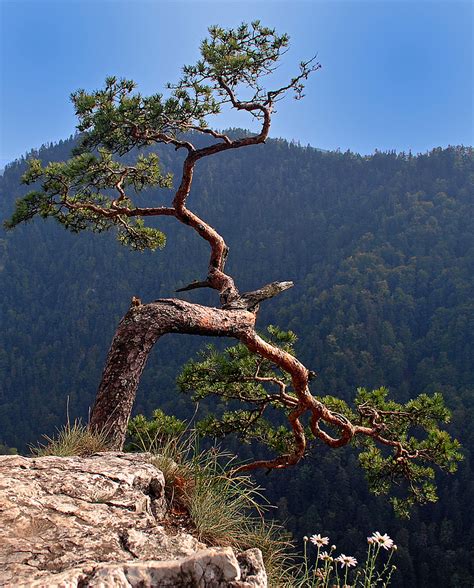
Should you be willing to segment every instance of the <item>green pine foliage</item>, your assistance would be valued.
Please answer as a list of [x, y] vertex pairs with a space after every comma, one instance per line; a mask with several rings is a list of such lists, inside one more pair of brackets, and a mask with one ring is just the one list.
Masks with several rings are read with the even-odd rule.
[[[357, 425], [370, 428], [378, 424], [381, 435], [394, 445], [391, 451], [370, 437], [354, 437], [353, 444], [362, 448], [359, 459], [368, 479], [370, 489], [377, 495], [392, 493], [400, 484], [406, 488], [406, 497], [395, 496], [390, 499], [397, 513], [408, 517], [411, 505], [437, 501], [433, 465], [453, 474], [462, 458], [460, 443], [451, 437], [447, 431], [440, 429], [440, 425], [450, 422], [451, 415], [441, 394], [422, 394], [404, 404], [398, 403], [389, 398], [387, 389], [383, 387], [372, 391], [360, 387], [351, 405], [334, 396], [324, 396], [321, 400], [328, 407]], [[256, 441], [280, 453], [291, 451], [294, 436], [288, 426], [278, 425], [278, 417], [268, 420], [268, 406], [289, 415], [289, 409], [283, 404], [276, 382], [285, 386], [285, 394], [292, 398], [290, 378], [270, 361], [253, 354], [244, 346], [239, 343], [220, 352], [210, 345], [200, 353], [198, 361], [192, 360], [186, 364], [178, 378], [178, 385], [183, 392], [192, 393], [192, 398], [196, 403], [210, 396], [218, 397], [227, 407], [232, 400], [250, 407], [243, 410], [232, 406], [218, 417], [211, 413], [196, 425], [201, 435], [217, 438], [234, 433], [244, 442]], [[281, 348], [293, 353], [296, 336], [290, 331], [286, 333], [271, 325], [268, 339]], [[318, 445], [308, 426], [306, 436], [314, 441], [310, 446]]]
[[[287, 385], [291, 382], [288, 374], [267, 360], [250, 352], [246, 346], [239, 344], [227, 348], [221, 353], [212, 344], [198, 354], [198, 359], [187, 362], [177, 380], [178, 386], [182, 392], [191, 394], [193, 402], [199, 402], [211, 396], [217, 396], [220, 400], [220, 406], [224, 409], [219, 416], [211, 413], [196, 423], [196, 430], [203, 436], [218, 439], [232, 433], [237, 433], [241, 440], [247, 443], [255, 440], [280, 453], [285, 453], [291, 449], [293, 442], [293, 435], [287, 426], [272, 422], [262, 416], [262, 408], [268, 405], [286, 416], [289, 412], [282, 403], [274, 382], [263, 382], [261, 378], [277, 379]], [[273, 326], [269, 326], [264, 339], [293, 354], [296, 337], [291, 331], [285, 332]], [[236, 408], [236, 401], [250, 407], [247, 409]], [[274, 389], [270, 391], [271, 401], [269, 398], [268, 383]], [[260, 381], [255, 381], [254, 374], [258, 374]]]
[[148, 419], [142, 414], [137, 415], [129, 421], [128, 428], [128, 436], [127, 449], [134, 451], [138, 450], [145, 451], [158, 452], [157, 448], [161, 448], [169, 441], [173, 439], [179, 439], [181, 435], [185, 433], [187, 427], [186, 422], [171, 415], [166, 415], [160, 408], [153, 411], [152, 417]]
[[[28, 166], [21, 180], [26, 186], [40, 182], [42, 190], [33, 190], [22, 198], [17, 200], [15, 209], [10, 219], [5, 221], [5, 228], [12, 229], [21, 223], [29, 221], [37, 215], [45, 219], [51, 217], [72, 232], [77, 233], [87, 229], [97, 233], [116, 228], [118, 241], [133, 250], [139, 250], [164, 248], [165, 242], [165, 234], [155, 228], [147, 227], [141, 218], [129, 218], [125, 215], [111, 217], [118, 195], [110, 196], [110, 190], [116, 186], [119, 178], [124, 177], [120, 187], [138, 194], [147, 187], [172, 188], [172, 174], [163, 175], [160, 168], [158, 156], [153, 152], [147, 156], [139, 155], [135, 166], [126, 166], [112, 159], [112, 154], [101, 147], [97, 156], [88, 152], [83, 153], [64, 162], [49, 163], [44, 167], [39, 159], [31, 158], [28, 162]], [[132, 203], [127, 197], [120, 201], [120, 205], [126, 209], [131, 209]], [[64, 198], [67, 194], [68, 206], [64, 206]], [[105, 209], [104, 215], [99, 209]]]
[[[272, 107], [289, 90], [293, 90], [298, 98], [302, 96], [304, 81], [320, 66], [310, 61], [300, 63], [300, 73], [286, 85], [274, 90], [263, 87], [263, 79], [277, 69], [281, 56], [288, 50], [289, 38], [255, 21], [249, 25], [243, 24], [235, 29], [225, 29], [215, 26], [209, 28], [209, 37], [201, 43], [200, 58], [195, 65], [185, 66], [177, 83], [167, 85], [168, 95], [156, 94], [146, 97], [136, 91], [136, 84], [131, 80], [107, 77], [103, 89], [91, 92], [80, 89], [70, 95], [78, 121], [79, 140], [74, 150], [74, 156], [62, 162], [50, 162], [44, 167], [39, 159], [31, 158], [22, 177], [23, 184], [36, 185], [34, 189], [18, 200], [12, 216], [4, 222], [4, 227], [10, 229], [37, 216], [44, 218], [52, 217], [67, 229], [76, 233], [87, 229], [100, 233], [114, 228], [119, 242], [133, 250], [155, 250], [165, 245], [165, 235], [155, 227], [145, 225], [144, 218], [158, 214], [140, 206], [140, 195], [146, 188], [172, 189], [173, 173], [163, 171], [157, 154], [153, 152], [147, 154], [139, 153], [133, 161], [133, 150], [158, 144], [171, 145], [196, 156], [192, 164], [204, 154], [196, 155], [196, 149], [183, 134], [194, 131], [225, 141], [217, 146], [229, 145], [231, 139], [208, 127], [208, 118], [219, 114], [222, 105], [230, 104], [234, 109], [247, 111], [256, 118], [263, 120]], [[247, 95], [244, 101], [238, 97], [243, 88]], [[177, 213], [168, 206], [168, 213]], [[125, 163], [123, 156], [132, 161]]]

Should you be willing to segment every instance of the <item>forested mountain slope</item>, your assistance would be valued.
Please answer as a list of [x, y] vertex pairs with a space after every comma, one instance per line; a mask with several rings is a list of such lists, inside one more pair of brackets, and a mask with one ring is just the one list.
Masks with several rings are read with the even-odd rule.
[[[366, 157], [351, 153], [323, 152], [272, 139], [264, 145], [221, 155], [199, 164], [191, 197], [193, 207], [216, 227], [230, 245], [228, 267], [242, 291], [255, 289], [272, 280], [295, 280], [295, 288], [262, 305], [259, 321], [263, 329], [269, 322], [298, 333], [298, 355], [319, 374], [313, 392], [337, 394], [349, 400], [357, 386], [378, 387], [385, 384], [400, 401], [423, 391], [441, 390], [454, 414], [452, 429], [464, 445], [466, 458], [455, 478], [440, 477], [440, 504], [416, 511], [411, 522], [396, 522], [384, 502], [369, 496], [352, 452], [320, 450], [314, 458], [289, 473], [275, 472], [263, 481], [295, 535], [323, 531], [347, 553], [365, 539], [364, 533], [375, 530], [392, 532], [401, 546], [399, 586], [471, 586], [474, 534], [470, 504], [474, 491], [474, 478], [469, 459], [474, 443], [470, 424], [474, 411], [474, 285], [473, 152], [466, 148], [438, 149], [419, 157], [385, 152]], [[200, 239], [170, 219], [160, 219], [159, 225], [169, 237], [165, 250], [155, 253], [132, 253], [120, 248], [111, 235], [69, 234], [51, 221], [37, 221], [0, 235], [0, 442], [22, 449], [65, 421], [67, 397], [70, 416], [88, 416], [112, 333], [134, 294], [146, 301], [174, 295], [175, 289], [206, 275], [207, 249]], [[179, 395], [173, 382], [180, 366], [204, 341], [182, 336], [161, 339], [144, 373], [136, 410], [147, 413], [158, 406], [181, 417], [193, 411], [188, 399]], [[25, 191], [19, 184], [24, 161], [9, 165], [0, 181], [0, 218], [10, 215], [15, 198]], [[72, 141], [42, 149], [38, 156], [46, 161], [68, 158]], [[218, 304], [212, 293], [196, 291], [182, 297], [210, 304]], [[179, 165], [179, 154], [163, 152], [163, 163], [172, 169]], [[171, 195], [149, 193], [147, 199], [166, 204]]]

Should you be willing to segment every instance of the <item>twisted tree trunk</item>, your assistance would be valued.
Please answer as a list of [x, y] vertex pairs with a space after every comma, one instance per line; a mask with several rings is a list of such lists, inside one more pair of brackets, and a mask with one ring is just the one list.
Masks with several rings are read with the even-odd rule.
[[[291, 287], [291, 281], [269, 284], [259, 290], [234, 297], [230, 308], [211, 308], [177, 299], [161, 299], [148, 304], [137, 304], [135, 300], [117, 328], [108, 355], [94, 406], [91, 413], [90, 428], [106, 435], [111, 449], [121, 450], [124, 444], [129, 420], [135, 399], [139, 381], [150, 351], [161, 336], [171, 333], [235, 338], [251, 351], [264, 357], [288, 373], [291, 377], [294, 396], [282, 396], [280, 400], [289, 409], [288, 420], [295, 438], [290, 452], [267, 460], [260, 460], [238, 467], [235, 471], [244, 471], [260, 468], [283, 468], [296, 463], [304, 456], [307, 443], [303, 425], [300, 419], [305, 412], [310, 414], [310, 425], [312, 434], [331, 447], [346, 445], [357, 434], [370, 436], [389, 446], [396, 447], [399, 453], [403, 450], [400, 443], [381, 436], [379, 426], [368, 427], [352, 424], [346, 417], [329, 409], [312, 395], [308, 386], [310, 372], [296, 357], [261, 338], [254, 329], [259, 302]], [[340, 430], [340, 437], [333, 437], [319, 427], [321, 421]]]
[[[187, 141], [178, 141], [160, 133], [154, 140], [175, 145], [176, 149], [183, 148], [188, 152], [183, 164], [181, 181], [170, 207], [136, 208], [123, 207], [118, 204], [126, 197], [122, 184], [124, 177], [120, 176], [115, 185], [120, 196], [104, 211], [94, 204], [79, 204], [89, 211], [123, 222], [125, 218], [136, 216], [169, 216], [190, 227], [210, 245], [210, 254], [207, 275], [204, 280], [196, 280], [178, 291], [183, 291], [206, 287], [216, 290], [220, 295], [221, 309], [206, 307], [176, 299], [165, 299], [142, 305], [136, 299], [132, 299], [132, 306], [120, 323], [112, 342], [94, 406], [91, 413], [90, 425], [92, 429], [107, 434], [112, 449], [122, 449], [141, 374], [152, 347], [161, 336], [167, 333], [179, 333], [236, 338], [251, 351], [268, 359], [291, 376], [293, 396], [281, 397], [281, 402], [289, 411], [288, 418], [294, 437], [293, 447], [288, 453], [269, 460], [262, 460], [242, 466], [239, 470], [247, 470], [259, 467], [282, 468], [297, 462], [303, 457], [306, 447], [306, 437], [300, 417], [307, 412], [311, 413], [311, 432], [330, 446], [337, 447], [348, 443], [356, 433], [378, 436], [378, 429], [352, 425], [346, 418], [329, 410], [310, 393], [308, 385], [310, 371], [291, 354], [263, 340], [255, 331], [256, 314], [261, 302], [293, 286], [292, 282], [275, 282], [252, 292], [240, 293], [231, 276], [224, 271], [228, 248], [222, 236], [211, 226], [187, 207], [187, 199], [190, 193], [195, 167], [199, 160], [223, 151], [264, 143], [269, 133], [274, 94], [269, 94], [266, 101], [240, 102], [222, 79], [218, 81], [234, 108], [251, 112], [262, 120], [261, 132], [257, 135], [233, 140], [227, 136], [213, 131], [207, 131], [221, 141], [199, 149]], [[341, 437], [334, 438], [318, 427], [321, 420], [341, 430]], [[133, 135], [136, 141], [148, 141], [150, 137], [136, 128]], [[284, 91], [293, 86], [307, 74], [302, 72]], [[63, 203], [73, 210], [77, 205], [66, 198]]]
[[192, 334], [243, 339], [251, 336], [254, 331], [255, 315], [247, 310], [224, 310], [202, 306], [175, 299], [166, 299], [131, 307], [120, 323], [114, 336], [107, 358], [102, 378], [90, 419], [90, 427], [106, 433], [112, 449], [121, 450], [125, 440], [127, 427], [141, 375], [151, 349], [160, 337], [168, 333]]

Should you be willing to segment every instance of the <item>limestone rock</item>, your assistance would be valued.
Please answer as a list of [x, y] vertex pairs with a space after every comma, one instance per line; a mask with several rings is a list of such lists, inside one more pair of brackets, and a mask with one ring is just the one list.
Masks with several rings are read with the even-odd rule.
[[261, 552], [257, 547], [246, 551], [236, 556], [241, 572], [241, 579], [245, 581], [245, 583], [235, 584], [235, 586], [242, 586], [242, 588], [258, 588], [267, 586], [267, 576]]
[[0, 456], [0, 528], [2, 532], [0, 543], [0, 586], [60, 587], [64, 588], [154, 586], [265, 588], [267, 584], [265, 571], [259, 549], [253, 549], [235, 556], [231, 548], [207, 548], [190, 534], [166, 524], [166, 505], [163, 474], [150, 463], [147, 454], [101, 453], [86, 458], [74, 457], [62, 458], [56, 457], [28, 458], [17, 456]]
[[28, 584], [28, 588], [81, 588], [87, 586], [105, 588], [128, 588], [132, 587], [143, 588], [153, 587], [166, 588], [188, 587], [205, 588], [267, 588], [266, 576], [263, 564], [258, 576], [246, 576], [239, 567], [239, 563], [230, 547], [224, 548], [210, 548], [199, 551], [193, 555], [183, 559], [170, 561], [155, 561], [129, 562], [118, 564], [105, 563], [74, 568], [60, 574], [44, 576], [39, 580]]

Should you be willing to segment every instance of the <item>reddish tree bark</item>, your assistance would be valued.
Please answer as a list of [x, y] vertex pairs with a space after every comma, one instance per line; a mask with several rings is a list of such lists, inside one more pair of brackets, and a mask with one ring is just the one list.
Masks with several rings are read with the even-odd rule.
[[102, 378], [90, 419], [90, 427], [107, 433], [111, 447], [118, 450], [122, 449], [125, 439], [128, 421], [131, 413], [141, 375], [151, 349], [160, 337], [168, 333], [194, 334], [221, 337], [231, 337], [242, 339], [253, 331], [256, 315], [247, 311], [211, 308], [175, 299], [168, 299], [137, 306], [132, 306], [119, 324], [108, 354]]
[[[252, 351], [270, 360], [291, 375], [293, 391], [296, 397], [282, 397], [287, 408], [291, 409], [288, 419], [294, 435], [294, 447], [292, 452], [269, 460], [263, 460], [241, 466], [238, 471], [260, 468], [283, 468], [296, 463], [303, 457], [306, 447], [306, 437], [300, 419], [305, 412], [310, 412], [312, 433], [331, 447], [346, 445], [356, 433], [371, 436], [388, 445], [395, 446], [402, 452], [401, 445], [382, 437], [378, 426], [364, 427], [354, 425], [343, 416], [333, 412], [311, 395], [308, 385], [310, 371], [292, 355], [262, 339], [254, 329], [259, 304], [292, 286], [292, 282], [275, 282], [252, 292], [240, 294], [232, 278], [224, 271], [228, 248], [222, 236], [212, 227], [185, 206], [190, 192], [195, 165], [203, 157], [227, 150], [265, 142], [270, 128], [271, 105], [240, 103], [232, 98], [235, 108], [260, 110], [263, 114], [262, 130], [259, 135], [233, 140], [223, 134], [218, 137], [223, 141], [198, 150], [189, 141], [182, 145], [189, 152], [183, 163], [182, 178], [171, 207], [161, 207], [145, 209], [125, 209], [128, 216], [171, 216], [193, 229], [210, 244], [210, 255], [207, 278], [190, 284], [179, 291], [208, 287], [219, 292], [222, 309], [205, 307], [176, 299], [161, 300], [148, 304], [132, 306], [121, 322], [113, 339], [90, 420], [91, 429], [107, 433], [111, 449], [122, 449], [140, 377], [151, 349], [159, 337], [167, 333], [177, 333], [232, 337], [242, 342]], [[340, 436], [335, 438], [319, 428], [321, 420], [341, 430]], [[108, 215], [123, 214], [117, 200], [114, 211], [105, 211]], [[74, 203], [69, 204], [66, 198], [65, 205], [75, 208]], [[120, 194], [122, 186], [116, 186]]]

